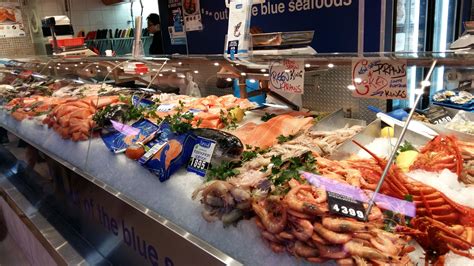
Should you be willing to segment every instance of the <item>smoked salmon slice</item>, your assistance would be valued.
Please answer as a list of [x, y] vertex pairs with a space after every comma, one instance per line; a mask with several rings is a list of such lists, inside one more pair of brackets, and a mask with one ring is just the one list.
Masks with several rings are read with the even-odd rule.
[[169, 148], [166, 152], [165, 155], [166, 159], [165, 160], [165, 170], [167, 170], [168, 169], [171, 162], [173, 160], [179, 156], [181, 154], [182, 150], [182, 146], [180, 142], [174, 139], [173, 139], [168, 142]]

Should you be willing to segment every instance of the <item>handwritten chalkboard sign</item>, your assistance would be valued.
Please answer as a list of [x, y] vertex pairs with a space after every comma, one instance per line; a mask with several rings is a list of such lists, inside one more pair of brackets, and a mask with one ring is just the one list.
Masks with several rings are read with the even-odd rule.
[[360, 58], [352, 61], [352, 82], [353, 96], [356, 97], [386, 99], [407, 99], [407, 84], [406, 71], [407, 67], [406, 60], [388, 60], [374, 59]]
[[304, 61], [300, 60], [293, 60], [287, 59], [282, 61], [273, 63], [270, 68], [270, 89], [271, 89], [277, 92], [280, 91], [297, 94], [304, 94]]

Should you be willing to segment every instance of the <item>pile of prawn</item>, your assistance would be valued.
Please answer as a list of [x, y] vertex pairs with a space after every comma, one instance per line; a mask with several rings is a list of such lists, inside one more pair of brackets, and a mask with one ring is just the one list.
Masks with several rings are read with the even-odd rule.
[[300, 183], [293, 178], [289, 183], [291, 190], [284, 196], [270, 196], [260, 200], [256, 200], [252, 203], [252, 207], [257, 216], [254, 220], [261, 232], [261, 236], [275, 253], [287, 252], [294, 256], [303, 258], [309, 262], [320, 263], [330, 260], [335, 260], [340, 265], [367, 265], [368, 263], [410, 265], [411, 261], [407, 255], [413, 248], [407, 245], [410, 238], [399, 234], [387, 232], [381, 229], [383, 225], [383, 216], [381, 210], [375, 206], [371, 211], [366, 222], [359, 222], [354, 219], [336, 217], [329, 213], [326, 192], [323, 188], [317, 188], [310, 185]]

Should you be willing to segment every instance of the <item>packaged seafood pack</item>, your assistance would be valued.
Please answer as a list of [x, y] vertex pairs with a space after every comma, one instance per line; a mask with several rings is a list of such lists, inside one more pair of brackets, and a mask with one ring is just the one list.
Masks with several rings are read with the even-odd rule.
[[101, 136], [103, 141], [109, 150], [115, 153], [119, 153], [125, 151], [127, 147], [135, 143], [140, 142], [158, 130], [159, 126], [155, 124], [148, 120], [144, 119], [134, 123], [130, 126], [111, 121], [115, 130], [115, 131], [106, 134]]
[[171, 127], [168, 123], [164, 122], [159, 125], [159, 129], [156, 138], [146, 144], [147, 148], [146, 147], [147, 152], [138, 160], [139, 163], [157, 176], [161, 182], [168, 180], [173, 173], [175, 173], [178, 169], [187, 164], [190, 158], [197, 139], [194, 134], [190, 133], [177, 134], [171, 131]]

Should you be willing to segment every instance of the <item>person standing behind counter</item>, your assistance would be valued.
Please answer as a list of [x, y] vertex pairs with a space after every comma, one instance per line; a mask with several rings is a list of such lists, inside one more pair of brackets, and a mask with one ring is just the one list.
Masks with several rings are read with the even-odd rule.
[[147, 21], [148, 25], [147, 28], [149, 32], [149, 33], [153, 34], [153, 40], [151, 45], [149, 49], [149, 54], [151, 55], [155, 55], [164, 54], [162, 37], [160, 27], [160, 17], [157, 13], [152, 13], [147, 17]]

